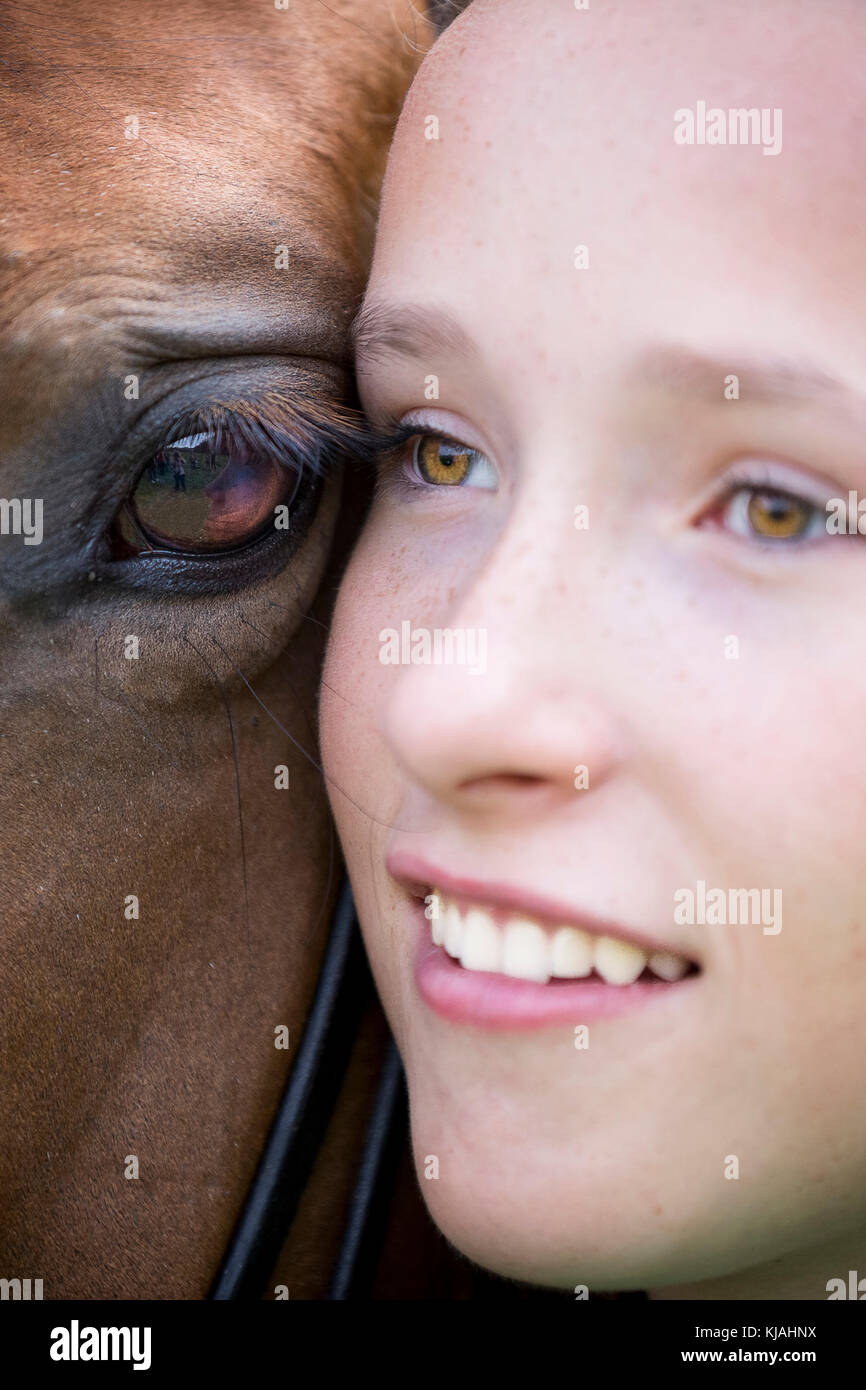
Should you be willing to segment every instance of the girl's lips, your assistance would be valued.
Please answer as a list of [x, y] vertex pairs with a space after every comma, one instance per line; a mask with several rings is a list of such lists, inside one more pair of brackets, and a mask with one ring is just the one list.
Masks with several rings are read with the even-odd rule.
[[647, 935], [575, 910], [567, 904], [554, 901], [531, 890], [487, 882], [445, 872], [410, 851], [394, 850], [386, 856], [386, 870], [415, 899], [421, 899], [435, 889], [448, 897], [556, 924], [571, 924], [598, 936], [610, 936], [652, 952], [672, 952], [687, 957], [690, 962], [701, 966], [691, 947], [686, 951], [675, 941], [654, 940]]
[[565, 1022], [574, 1026], [632, 1011], [635, 1007], [661, 1001], [692, 987], [699, 977], [696, 973], [673, 983], [642, 978], [627, 986], [610, 985], [595, 976], [574, 980], [557, 980], [542, 984], [496, 973], [467, 970], [432, 941], [431, 925], [425, 915], [423, 900], [410, 899], [411, 924], [416, 935], [414, 970], [416, 986], [424, 1004], [450, 1022], [469, 1024], [499, 1031], [528, 1031]]
[[[573, 1026], [630, 1011], [640, 1005], [681, 997], [697, 980], [694, 962], [671, 947], [605, 921], [578, 914], [532, 892], [446, 874], [410, 852], [394, 851], [387, 858], [387, 869], [405, 889], [415, 940], [415, 983], [423, 1003], [449, 1021], [508, 1031], [528, 1030], [565, 1022]], [[460, 940], [460, 916], [447, 915], [435, 927], [424, 910], [432, 892], [436, 895], [435, 911], [441, 906], [440, 894], [467, 908], [482, 907], [485, 920], [479, 923], [479, 912], [470, 912], [465, 922], [475, 919], [475, 941]], [[564, 937], [581, 938], [584, 948], [592, 948], [587, 961], [566, 957], [564, 970], [556, 967], [555, 955], [547, 956], [543, 928], [550, 930], [550, 943], [566, 925], [578, 928]], [[515, 945], [510, 915], [537, 921], [528, 928], [528, 955], [516, 942], [517, 958], [506, 954]], [[498, 942], [494, 921], [505, 920], [502, 943]], [[516, 929], [526, 945], [527, 929], [524, 924]]]

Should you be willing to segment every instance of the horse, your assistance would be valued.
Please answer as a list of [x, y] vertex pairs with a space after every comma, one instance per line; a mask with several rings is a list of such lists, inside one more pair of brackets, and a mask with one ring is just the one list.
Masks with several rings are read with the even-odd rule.
[[[399, 1078], [381, 1008], [366, 986], [351, 989], [342, 1045], [296, 1182], [256, 1275], [231, 1285], [232, 1246], [281, 1097], [297, 1072], [335, 912], [349, 922], [316, 749], [316, 688], [334, 588], [363, 506], [365, 484], [332, 468], [354, 439], [347, 328], [363, 293], [388, 142], [405, 92], [443, 17], [409, 0], [184, 1], [180, 4], [28, 0], [0, 19], [4, 214], [0, 222], [0, 335], [4, 404], [0, 435], [0, 918], [4, 943], [0, 959], [0, 1276], [41, 1281], [46, 1299], [344, 1298], [332, 1278], [381, 1111], [399, 1116]], [[373, 1297], [472, 1297], [475, 1275], [434, 1230], [416, 1192], [399, 1121], [379, 1256], [364, 1288]], [[148, 524], [144, 506], [200, 506], [202, 485], [227, 458], [219, 449], [239, 448], [221, 521]], [[302, 456], [284, 530], [260, 527], [280, 479], [263, 461], [261, 439]], [[204, 414], [222, 439], [210, 468], [189, 467], [174, 501], [165, 450], [200, 440]], [[364, 962], [343, 952], [342, 982], [363, 982]]]

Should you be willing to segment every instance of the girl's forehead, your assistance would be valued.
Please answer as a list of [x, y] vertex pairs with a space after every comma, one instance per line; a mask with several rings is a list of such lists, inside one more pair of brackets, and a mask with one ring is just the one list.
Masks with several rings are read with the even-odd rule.
[[662, 196], [666, 206], [774, 204], [798, 215], [815, 217], [815, 194], [851, 216], [861, 207], [862, 181], [852, 177], [863, 139], [866, 91], [857, 57], [866, 38], [866, 8], [846, 0], [831, 0], [819, 13], [795, 0], [771, 0], [757, 8], [746, 0], [699, 8], [680, 0], [658, 8], [619, 2], [581, 11], [553, 0], [476, 0], [443, 36], [425, 61], [408, 98], [392, 150], [380, 231], [382, 241], [421, 235], [426, 245], [473, 226], [496, 224], [515, 235], [581, 212], [597, 223], [608, 206], [630, 217], [643, 213], [641, 199]]
[[855, 174], [866, 127], [866, 87], [857, 69], [851, 35], [866, 37], [866, 9], [839, 0], [825, 8], [822, 20], [794, 0], [771, 0], [757, 12], [744, 0], [700, 10], [676, 0], [662, 10], [622, 3], [581, 12], [543, 0], [475, 0], [427, 58], [407, 101], [393, 145], [367, 302], [413, 303], [422, 292], [497, 355], [513, 339], [572, 342], [574, 317], [600, 335], [607, 322], [615, 342], [626, 324], [643, 336], [656, 335], [663, 305], [672, 336], [722, 354], [730, 349], [730, 323], [754, 336], [756, 352], [772, 353], [789, 333], [791, 317], [817, 322], [841, 344], [857, 330], [852, 289], [866, 275], [866, 185]]

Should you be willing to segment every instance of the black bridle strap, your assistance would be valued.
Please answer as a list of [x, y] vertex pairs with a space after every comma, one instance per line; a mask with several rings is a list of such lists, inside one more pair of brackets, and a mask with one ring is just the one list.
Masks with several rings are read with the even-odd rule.
[[393, 1190], [393, 1182], [402, 1147], [408, 1132], [408, 1108], [402, 1063], [394, 1039], [390, 1038], [368, 1127], [344, 1235], [326, 1299], [334, 1301], [371, 1297], [376, 1264], [381, 1251]]
[[352, 1050], [362, 1012], [374, 991], [360, 936], [349, 881], [343, 884], [331, 923], [313, 1003], [296, 1057], [241, 1213], [208, 1296], [212, 1300], [260, 1300], [292, 1222], [329, 1123]]

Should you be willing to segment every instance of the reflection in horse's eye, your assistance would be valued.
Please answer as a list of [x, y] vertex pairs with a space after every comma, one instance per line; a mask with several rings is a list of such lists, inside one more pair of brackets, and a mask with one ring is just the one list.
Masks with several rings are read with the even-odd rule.
[[191, 553], [238, 548], [255, 539], [274, 519], [276, 506], [288, 503], [298, 475], [264, 450], [256, 449], [243, 440], [222, 436], [218, 443], [203, 432], [171, 441], [154, 455], [130, 498], [120, 525], [126, 540], [138, 549], [150, 547]]

